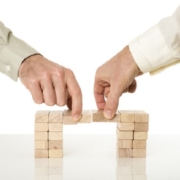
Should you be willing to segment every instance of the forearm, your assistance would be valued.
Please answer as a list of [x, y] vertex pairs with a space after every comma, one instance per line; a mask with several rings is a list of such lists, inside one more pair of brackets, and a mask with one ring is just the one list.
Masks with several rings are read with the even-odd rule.
[[17, 81], [18, 75], [18, 71], [21, 64], [23, 60], [30, 56], [34, 54], [38, 54], [38, 52], [23, 41], [14, 36], [11, 31], [7, 28], [6, 28], [2, 22], [0, 22], [0, 71], [8, 76], [12, 79], [16, 81]]
[[167, 68], [165, 67], [170, 66], [175, 63], [180, 59], [180, 55], [179, 51], [180, 47], [180, 7], [178, 7], [174, 14], [171, 16], [167, 18], [162, 19], [159, 23], [149, 30], [143, 34], [132, 41], [129, 45], [130, 50], [136, 62], [140, 69], [143, 73], [148, 72], [158, 71], [160, 69]]

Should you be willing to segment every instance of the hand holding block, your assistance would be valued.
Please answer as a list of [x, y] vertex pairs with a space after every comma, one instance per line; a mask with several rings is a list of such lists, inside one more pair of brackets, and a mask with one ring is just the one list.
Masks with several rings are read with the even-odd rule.
[[137, 132], [147, 132], [149, 127], [149, 123], [144, 123], [146, 122], [142, 123], [137, 123], [136, 121], [135, 125], [135, 129], [133, 129]]
[[68, 125], [69, 123], [69, 125], [73, 124], [74, 125], [78, 123], [76, 122], [72, 119], [71, 112], [73, 111], [69, 110], [64, 110], [63, 113], [63, 119], [62, 117], [63, 121], [63, 124]]
[[135, 112], [134, 111], [122, 110], [121, 110], [119, 111], [120, 115], [120, 122], [127, 123], [134, 123], [135, 121]]
[[62, 123], [63, 122], [62, 119], [63, 111], [50, 111], [49, 116], [49, 122], [52, 123]]
[[92, 110], [92, 118], [93, 122], [120, 122], [120, 116], [117, 112], [115, 115], [113, 118], [114, 119], [107, 119], [104, 117], [103, 110]]
[[47, 124], [48, 121], [49, 111], [37, 111], [35, 115], [35, 122], [43, 123], [46, 122]]

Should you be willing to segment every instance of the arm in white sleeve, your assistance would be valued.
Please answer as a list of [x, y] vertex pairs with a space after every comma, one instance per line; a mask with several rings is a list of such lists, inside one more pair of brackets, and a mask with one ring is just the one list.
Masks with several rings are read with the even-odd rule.
[[143, 73], [149, 72], [153, 73], [153, 71], [158, 71], [174, 64], [178, 63], [180, 59], [180, 6], [179, 6], [172, 16], [163, 19], [156, 25], [146, 32], [129, 43], [129, 47], [132, 54], [138, 66]]
[[0, 71], [8, 76], [12, 79], [16, 81], [17, 81], [18, 75], [18, 71], [21, 64], [23, 60], [32, 55], [37, 54], [38, 54], [38, 52], [23, 41], [14, 36], [11, 31], [7, 28], [6, 28], [2, 22], [0, 22]]

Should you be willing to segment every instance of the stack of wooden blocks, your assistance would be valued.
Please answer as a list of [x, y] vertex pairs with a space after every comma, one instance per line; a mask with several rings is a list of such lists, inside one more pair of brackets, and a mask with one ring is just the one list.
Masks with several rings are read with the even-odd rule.
[[72, 120], [71, 111], [66, 110], [64, 111], [37, 111], [35, 118], [35, 158], [62, 158], [63, 154], [63, 125], [74, 125], [80, 123], [91, 123], [91, 121], [96, 122], [112, 122], [117, 123], [117, 133], [118, 139], [117, 143], [118, 151], [118, 157], [124, 158], [129, 157], [141, 158], [146, 157], [146, 145], [148, 126], [149, 119], [149, 115], [143, 111], [118, 111], [112, 120], [108, 120], [103, 116], [103, 111], [97, 110], [93, 111], [87, 110], [83, 111], [80, 121], [76, 122]]
[[147, 135], [149, 124], [149, 115], [143, 111], [120, 111], [120, 121], [121, 122], [117, 123], [117, 134], [118, 140], [117, 138], [118, 156], [121, 158], [132, 158], [130, 157], [138, 158], [142, 158], [146, 157], [146, 141], [148, 137], [148, 133]]
[[63, 154], [63, 129], [62, 116], [62, 112], [60, 111], [50, 111], [52, 112], [46, 111], [39, 111], [36, 113], [35, 120], [35, 157], [38, 158], [62, 158]]

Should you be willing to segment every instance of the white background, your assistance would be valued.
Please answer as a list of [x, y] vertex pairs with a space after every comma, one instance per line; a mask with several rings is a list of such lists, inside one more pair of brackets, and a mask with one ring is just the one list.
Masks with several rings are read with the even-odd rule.
[[[83, 109], [96, 109], [96, 106], [93, 95], [93, 84], [95, 72], [98, 67], [113, 56], [132, 40], [139, 35], [157, 23], [161, 19], [172, 14], [179, 4], [179, 0], [157, 0], [135, 0], [121, 0], [117, 1], [109, 0], [68, 0], [64, 1], [60, 0], [0, 0], [0, 20], [8, 27], [12, 30], [15, 35], [25, 41], [36, 49], [47, 58], [56, 62], [73, 70], [78, 80], [83, 92]], [[136, 93], [123, 95], [120, 99], [119, 109], [123, 109], [134, 110], [139, 109], [144, 110], [150, 114], [150, 133], [169, 134], [180, 133], [180, 66], [178, 65], [152, 77], [147, 74], [137, 78], [138, 86]], [[32, 100], [30, 94], [20, 82], [14, 82], [1, 73], [0, 78], [0, 134], [32, 134], [34, 130], [34, 117], [35, 111], [45, 109], [52, 110], [57, 109], [62, 110], [67, 107], [60, 108], [56, 106], [50, 107], [43, 105], [36, 105]], [[94, 124], [88, 125], [68, 126], [64, 127], [64, 133], [86, 133], [115, 134], [115, 124]]]

